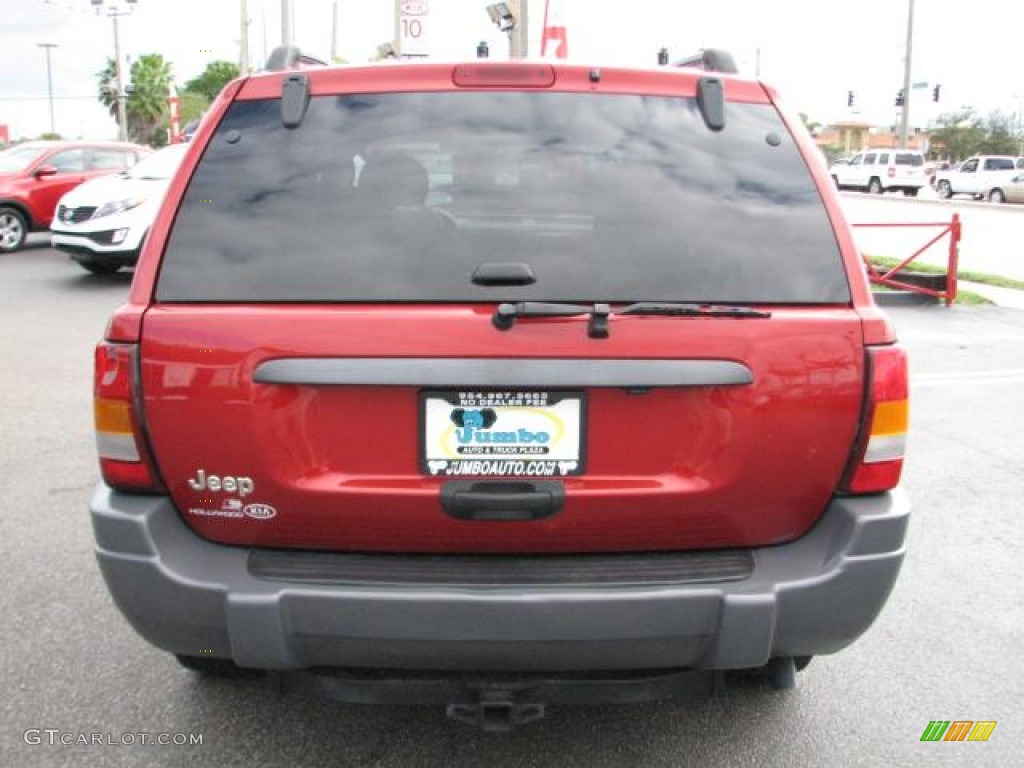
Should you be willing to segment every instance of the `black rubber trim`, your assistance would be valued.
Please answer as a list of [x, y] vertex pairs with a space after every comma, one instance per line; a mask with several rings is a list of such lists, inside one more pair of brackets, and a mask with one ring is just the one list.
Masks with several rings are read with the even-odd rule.
[[550, 359], [479, 358], [283, 358], [263, 362], [255, 369], [254, 378], [257, 383], [303, 385], [358, 385], [444, 387], [450, 386], [545, 387], [642, 387], [743, 385], [753, 383], [753, 374], [747, 366], [739, 362], [719, 360]]
[[450, 480], [441, 486], [441, 502], [443, 510], [450, 516], [458, 520], [487, 522], [516, 522], [545, 519], [557, 513], [564, 506], [565, 488], [561, 482], [494, 479]]
[[424, 555], [323, 553], [299, 551], [255, 550], [250, 553], [248, 567], [250, 575], [263, 580], [321, 584], [492, 587], [629, 586], [671, 585], [739, 581], [753, 575], [753, 558], [750, 550], [724, 550], [707, 552], [529, 556], [511, 555]]

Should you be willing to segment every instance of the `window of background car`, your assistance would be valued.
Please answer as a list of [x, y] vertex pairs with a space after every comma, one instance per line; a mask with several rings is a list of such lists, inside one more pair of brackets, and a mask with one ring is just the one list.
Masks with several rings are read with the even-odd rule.
[[[773, 106], [728, 103], [724, 131], [708, 130], [693, 99], [591, 94], [456, 92], [314, 97], [300, 128], [284, 129], [278, 100], [234, 103], [217, 129], [186, 191], [167, 245], [156, 294], [161, 301], [489, 301], [504, 300], [621, 301], [650, 300], [820, 303], [849, 302], [849, 289], [831, 224], [805, 162]], [[484, 262], [527, 263], [538, 278], [533, 286], [474, 286], [469, 276]]]
[[97, 170], [121, 170], [129, 168], [135, 163], [136, 159], [134, 152], [112, 149], [93, 149], [91, 155], [91, 168]]
[[878, 163], [883, 165], [888, 164], [889, 160], [889, 153], [883, 153], [878, 156]]
[[0, 173], [17, 173], [25, 170], [42, 155], [49, 149], [46, 147], [14, 147], [4, 150], [0, 155]]
[[922, 167], [924, 164], [924, 159], [922, 155], [914, 153], [896, 153], [895, 156], [894, 161], [896, 165], [903, 165], [915, 167]]
[[161, 149], [142, 159], [127, 172], [128, 176], [132, 178], [157, 180], [172, 178], [189, 146], [182, 144], [175, 144]]
[[984, 170], [1014, 170], [1014, 161], [1009, 158], [990, 158], [985, 160], [984, 166]]
[[51, 157], [47, 159], [46, 164], [55, 167], [60, 173], [81, 172], [85, 170], [85, 153], [83, 149], [70, 149], [55, 154]]

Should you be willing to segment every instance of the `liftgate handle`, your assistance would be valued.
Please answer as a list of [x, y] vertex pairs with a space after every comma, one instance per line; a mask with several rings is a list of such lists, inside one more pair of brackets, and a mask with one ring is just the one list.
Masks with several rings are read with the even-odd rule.
[[564, 503], [565, 491], [562, 483], [551, 481], [530, 482], [497, 480], [462, 480], [445, 483], [441, 489], [441, 503], [445, 512], [453, 518], [470, 521], [506, 522], [538, 520], [550, 517], [559, 511]]

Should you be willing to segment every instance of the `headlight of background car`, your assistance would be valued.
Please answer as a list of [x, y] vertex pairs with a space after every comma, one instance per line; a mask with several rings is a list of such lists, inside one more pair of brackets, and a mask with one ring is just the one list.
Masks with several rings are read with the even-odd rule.
[[91, 218], [98, 218], [109, 215], [126, 211], [136, 207], [145, 202], [146, 198], [142, 197], [134, 197], [125, 199], [109, 202], [100, 207]]

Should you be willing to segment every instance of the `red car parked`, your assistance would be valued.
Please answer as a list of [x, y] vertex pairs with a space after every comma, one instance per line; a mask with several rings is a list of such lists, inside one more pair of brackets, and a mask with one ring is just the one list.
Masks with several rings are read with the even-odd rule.
[[143, 249], [128, 302], [116, 312], [96, 353], [95, 410], [102, 480], [90, 504], [100, 566], [116, 604], [140, 634], [196, 671], [225, 674], [244, 668], [290, 671], [328, 694], [355, 701], [444, 703], [453, 717], [497, 730], [537, 718], [551, 702], [664, 696], [697, 671], [759, 670], [784, 689], [813, 656], [845, 648], [869, 627], [887, 599], [903, 559], [909, 505], [899, 488], [907, 420], [907, 364], [888, 321], [876, 306], [836, 193], [800, 118], [780, 107], [775, 90], [731, 72], [688, 68], [630, 69], [498, 61], [304, 69], [255, 75], [229, 84], [204, 119]]
[[86, 180], [102, 175], [125, 170], [151, 151], [140, 145], [116, 142], [24, 142], [0, 152], [0, 252], [11, 252], [21, 249], [29, 232], [48, 230], [58, 201], [66, 192]]

